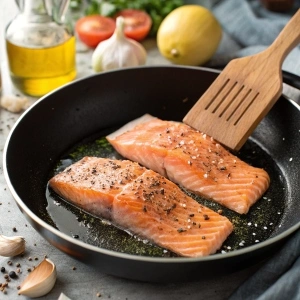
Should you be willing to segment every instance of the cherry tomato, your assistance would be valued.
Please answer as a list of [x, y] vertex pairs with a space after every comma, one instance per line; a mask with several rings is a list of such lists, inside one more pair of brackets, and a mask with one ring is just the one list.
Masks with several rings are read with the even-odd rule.
[[124, 30], [124, 34], [128, 37], [133, 39], [139, 41], [145, 38], [148, 34], [150, 30], [152, 25], [152, 21], [151, 18], [145, 11], [133, 9], [125, 9], [114, 15], [115, 19], [119, 16], [123, 16], [125, 20], [124, 21], [125, 25]]
[[94, 48], [102, 41], [107, 39], [111, 37], [114, 32], [116, 25], [115, 20], [111, 18], [98, 15], [92, 15], [86, 16], [81, 18], [76, 22], [75, 29], [77, 33], [80, 40], [87, 45]]

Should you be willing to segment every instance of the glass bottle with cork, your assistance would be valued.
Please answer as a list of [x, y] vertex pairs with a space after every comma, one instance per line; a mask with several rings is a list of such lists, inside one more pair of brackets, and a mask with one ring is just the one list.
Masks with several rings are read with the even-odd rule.
[[6, 29], [6, 45], [10, 74], [13, 84], [23, 93], [31, 96], [38, 97], [43, 95], [62, 85], [71, 81], [76, 77], [75, 44], [75, 39], [72, 28], [65, 23], [65, 15], [69, 5], [69, 0], [15, 0], [21, 12], [10, 22]]

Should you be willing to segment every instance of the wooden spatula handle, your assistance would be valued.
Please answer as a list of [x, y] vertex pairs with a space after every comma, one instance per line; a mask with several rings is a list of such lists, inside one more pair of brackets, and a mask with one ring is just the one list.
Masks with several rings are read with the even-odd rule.
[[290, 20], [284, 28], [279, 35], [268, 49], [268, 51], [273, 52], [272, 55], [273, 55], [277, 56], [277, 60], [274, 56], [273, 59], [275, 60], [280, 62], [281, 66], [286, 57], [293, 48], [297, 46], [300, 42], [300, 9], [299, 9]]

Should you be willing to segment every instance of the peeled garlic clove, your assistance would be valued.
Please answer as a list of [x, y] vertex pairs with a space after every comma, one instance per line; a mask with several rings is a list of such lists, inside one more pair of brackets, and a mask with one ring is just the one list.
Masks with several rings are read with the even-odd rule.
[[124, 18], [121, 16], [119, 16], [116, 21], [116, 28], [114, 34], [108, 39], [104, 41], [100, 42], [94, 51], [92, 57], [92, 66], [95, 72], [105, 71], [125, 67], [131, 67], [143, 65], [146, 63], [147, 53], [143, 46], [136, 41], [128, 38], [124, 35]]
[[19, 236], [8, 237], [3, 235], [0, 235], [0, 256], [12, 257], [20, 254], [24, 252], [25, 250], [25, 240], [23, 237]]
[[56, 281], [57, 276], [56, 267], [52, 261], [48, 259], [44, 259], [25, 279], [21, 285], [21, 289], [20, 289], [18, 294], [21, 295], [21, 294], [26, 296], [32, 298], [40, 297], [48, 293], [53, 287]]

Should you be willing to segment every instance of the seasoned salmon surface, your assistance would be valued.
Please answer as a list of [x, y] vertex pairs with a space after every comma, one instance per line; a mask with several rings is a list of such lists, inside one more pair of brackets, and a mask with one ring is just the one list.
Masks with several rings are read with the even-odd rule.
[[121, 155], [131, 160], [138, 162], [168, 178], [172, 181], [200, 195], [213, 200], [226, 207], [241, 214], [246, 214], [251, 206], [262, 196], [269, 186], [270, 179], [266, 171], [249, 165], [230, 153], [223, 147], [209, 136], [196, 130], [185, 124], [177, 122], [160, 120], [149, 115], [145, 115], [120, 129], [106, 138]]
[[161, 175], [138, 164], [127, 160], [123, 161], [92, 157], [86, 157], [50, 179], [49, 184], [52, 189], [63, 198], [86, 211], [109, 220], [114, 224], [121, 228], [148, 240], [181, 256], [192, 257], [205, 256], [215, 253], [221, 246], [233, 229], [232, 223], [225, 217], [200, 204], [188, 196], [176, 185]]

